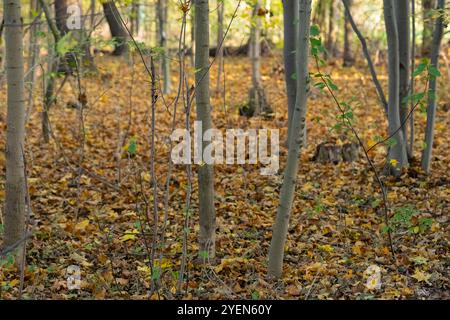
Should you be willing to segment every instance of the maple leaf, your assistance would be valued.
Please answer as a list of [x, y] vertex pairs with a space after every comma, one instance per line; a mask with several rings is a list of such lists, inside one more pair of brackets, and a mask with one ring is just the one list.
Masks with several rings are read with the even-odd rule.
[[414, 278], [419, 282], [425, 282], [428, 284], [430, 284], [429, 280], [431, 277], [431, 275], [422, 271], [421, 270], [416, 268], [414, 274], [411, 276]]

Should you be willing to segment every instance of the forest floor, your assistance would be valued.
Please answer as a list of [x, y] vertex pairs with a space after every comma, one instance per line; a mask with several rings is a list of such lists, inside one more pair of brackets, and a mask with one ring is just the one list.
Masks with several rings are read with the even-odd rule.
[[[326, 93], [314, 88], [308, 102], [308, 135], [306, 148], [302, 150], [297, 187], [286, 246], [283, 278], [275, 283], [266, 279], [268, 251], [287, 151], [283, 145], [280, 149], [280, 175], [261, 176], [258, 165], [216, 165], [215, 170], [217, 229], [217, 264], [203, 266], [193, 262], [197, 252], [198, 215], [196, 169], [193, 165], [191, 213], [189, 224], [187, 280], [181, 296], [175, 294], [182, 253], [188, 179], [184, 165], [174, 165], [170, 191], [164, 247], [156, 252], [158, 272], [154, 270], [153, 277], [160, 280], [159, 290], [151, 295], [152, 299], [171, 299], [177, 297], [194, 299], [449, 299], [449, 227], [448, 216], [450, 209], [450, 118], [447, 71], [443, 69], [440, 89], [441, 95], [437, 115], [431, 174], [426, 175], [421, 171], [419, 161], [414, 161], [398, 180], [385, 177], [391, 214], [396, 261], [392, 261], [384, 229], [381, 191], [363, 155], [354, 163], [322, 164], [311, 160], [318, 144], [328, 141], [339, 143], [352, 139], [351, 135], [339, 135], [332, 129], [339, 113]], [[79, 109], [68, 107], [76, 98], [76, 82], [73, 78], [63, 88], [50, 112], [54, 137], [48, 145], [43, 143], [41, 130], [42, 92], [40, 81], [36, 82], [35, 101], [27, 127], [26, 157], [29, 193], [32, 207], [31, 222], [33, 235], [28, 242], [23, 298], [40, 299], [148, 299], [152, 275], [149, 265], [149, 245], [153, 240], [152, 186], [150, 171], [150, 82], [141, 63], [136, 57], [134, 66], [110, 57], [97, 58], [99, 73], [82, 79], [88, 102], [81, 121]], [[225, 63], [226, 81], [226, 96], [212, 92], [213, 120], [216, 128], [263, 128], [280, 129], [280, 144], [286, 139], [287, 116], [285, 88], [281, 57], [270, 57], [263, 60], [263, 82], [274, 113], [274, 119], [239, 117], [238, 109], [248, 98], [251, 71], [248, 58], [227, 58]], [[324, 67], [340, 88], [337, 92], [339, 99], [351, 102], [354, 109], [354, 126], [367, 146], [379, 136], [386, 137], [386, 120], [365, 65], [347, 68], [335, 64]], [[160, 229], [164, 218], [165, 183], [168, 169], [168, 136], [171, 131], [173, 107], [165, 108], [160, 96], [156, 114], [156, 176], [158, 188], [158, 220]], [[20, 276], [15, 266], [4, 258], [0, 272], [0, 299], [18, 298]], [[420, 158], [426, 114], [418, 111], [415, 116], [417, 133], [414, 156]], [[81, 290], [67, 289], [67, 267], [75, 264], [81, 268]], [[381, 267], [381, 288], [368, 290], [366, 270], [371, 264]], [[387, 148], [380, 146], [369, 153], [378, 170], [382, 172]], [[6, 112], [4, 106], [0, 112], [0, 148], [4, 150], [6, 133]], [[0, 156], [1, 178], [0, 198], [4, 201], [4, 152]], [[176, 97], [177, 78], [174, 64], [173, 93], [164, 97], [167, 105]], [[180, 102], [177, 113], [177, 128], [184, 128], [184, 110]], [[384, 86], [387, 80], [385, 68], [377, 68]], [[211, 71], [211, 88], [216, 85], [216, 67]], [[5, 102], [4, 83], [0, 96]], [[80, 164], [84, 169], [78, 182]], [[150, 217], [145, 219], [146, 208]]]

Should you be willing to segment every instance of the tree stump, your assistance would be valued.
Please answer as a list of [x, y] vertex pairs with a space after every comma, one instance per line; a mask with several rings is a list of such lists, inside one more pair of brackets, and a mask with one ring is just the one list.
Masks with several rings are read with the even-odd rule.
[[314, 155], [312, 161], [323, 163], [330, 163], [337, 164], [342, 161], [347, 162], [352, 162], [358, 159], [359, 155], [359, 146], [356, 142], [351, 142], [340, 145], [333, 143], [325, 142], [318, 145]]

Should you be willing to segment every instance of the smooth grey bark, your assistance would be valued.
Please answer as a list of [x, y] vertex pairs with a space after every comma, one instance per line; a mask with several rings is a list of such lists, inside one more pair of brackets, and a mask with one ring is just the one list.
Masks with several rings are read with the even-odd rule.
[[250, 40], [250, 56], [252, 68], [252, 86], [249, 92], [249, 115], [258, 115], [270, 113], [271, 111], [268, 105], [264, 89], [262, 85], [261, 72], [261, 22], [261, 18], [258, 14], [261, 7], [261, 0], [255, 0], [252, 16], [252, 22]]
[[410, 86], [410, 59], [411, 54], [410, 49], [410, 13], [409, 0], [397, 0], [395, 3], [396, 18], [399, 41], [399, 69], [400, 73], [399, 86], [400, 119], [403, 124], [402, 130], [406, 145], [407, 143], [407, 125], [408, 127], [407, 118], [409, 112], [408, 103], [405, 99], [409, 94]]
[[[28, 119], [30, 111], [33, 105], [33, 96], [35, 76], [35, 68], [36, 63], [39, 53], [38, 40], [37, 33], [39, 29], [40, 23], [33, 23], [30, 27], [30, 35], [28, 51], [28, 55], [27, 72], [26, 81], [28, 89], [28, 108], [26, 114], [26, 123]], [[39, 8], [38, 0], [30, 0], [30, 20], [33, 21], [34, 17], [32, 12], [37, 12]]]
[[[58, 69], [60, 62], [60, 58], [56, 49], [54, 48], [55, 57], [49, 61], [49, 68], [50, 74], [47, 78], [45, 90], [43, 110], [41, 114], [42, 121], [41, 123], [44, 143], [48, 143], [50, 139], [50, 134], [49, 111], [50, 107], [54, 99], [55, 75]], [[51, 17], [50, 10], [47, 4], [44, 0], [38, 0], [41, 6], [45, 16], [47, 24], [53, 35], [54, 39], [55, 48], [57, 44], [62, 38], [60, 31], [59, 31], [55, 21], [53, 21]]]
[[[344, 43], [343, 62], [343, 66], [345, 67], [350, 66], [354, 63], [354, 59], [351, 51], [350, 38], [349, 40], [350, 34], [350, 23], [348, 14], [346, 13], [344, 16]], [[347, 3], [348, 11], [351, 11], [351, 8], [353, 4], [353, 0], [348, 0]]]
[[401, 124], [400, 120], [399, 87], [400, 76], [399, 65], [399, 46], [398, 35], [395, 12], [395, 0], [383, 0], [384, 8], [384, 15], [388, 46], [388, 71], [389, 77], [388, 86], [389, 90], [388, 99], [388, 128], [389, 134], [395, 142], [395, 144], [389, 148], [388, 158], [389, 162], [388, 165], [390, 173], [396, 176], [400, 176], [402, 167], [407, 166], [408, 162], [406, 152], [406, 146], [402, 129], [399, 130]]
[[[25, 184], [24, 161], [25, 115], [24, 76], [23, 42], [22, 44], [23, 33], [23, 29], [20, 0], [3, 1], [4, 7], [5, 31], [6, 63], [7, 93], [7, 115], [6, 152], [6, 172], [5, 195], [4, 222], [4, 247], [12, 246], [24, 236], [25, 228]], [[17, 261], [20, 262], [23, 250], [22, 244], [17, 251]]]
[[309, 44], [311, 9], [311, 0], [299, 0], [299, 27], [298, 38], [296, 47], [297, 55], [297, 92], [296, 103], [293, 115], [292, 135], [290, 140], [286, 166], [284, 174], [284, 178], [280, 193], [279, 205], [273, 230], [272, 238], [269, 252], [268, 273], [270, 277], [279, 278], [282, 273], [284, 250], [292, 207], [293, 203], [296, 184], [299, 161], [299, 154], [304, 142], [304, 130], [306, 119], [307, 96], [309, 91], [309, 71], [308, 67], [309, 55]]
[[292, 129], [292, 119], [295, 106], [296, 98], [297, 81], [296, 80], [296, 44], [298, 25], [298, 0], [283, 0], [284, 30], [284, 55], [285, 77], [288, 105], [288, 134], [287, 145], [289, 145], [289, 139]]
[[216, 89], [219, 93], [221, 86], [221, 79], [224, 67], [224, 47], [223, 43], [224, 37], [224, 13], [225, 9], [224, 4], [224, 0], [218, 0], [217, 9], [218, 26], [217, 39], [217, 49], [216, 58], [218, 67], [217, 84]]
[[191, 0], [191, 7], [190, 11], [191, 17], [191, 26], [190, 30], [191, 40], [191, 56], [190, 54], [191, 60], [191, 65], [195, 65], [195, 26], [196, 28], [195, 21], [195, 1], [197, 0]]
[[370, 73], [378, 94], [380, 102], [381, 102], [384, 109], [387, 114], [387, 107], [388, 103], [387, 103], [385, 95], [381, 85], [379, 81], [368, 49], [366, 41], [364, 37], [356, 25], [351, 14], [349, 3], [349, 0], [343, 0], [344, 7], [345, 9], [346, 15], [353, 30], [357, 36], [361, 44], [363, 51], [363, 53], [367, 61]]
[[253, 20], [252, 23], [250, 40], [251, 46], [250, 54], [252, 66], [252, 84], [254, 88], [259, 87], [261, 84], [261, 43], [260, 39], [261, 33], [261, 21], [258, 15], [258, 11], [261, 6], [261, 0], [256, 0], [252, 16]]
[[125, 54], [128, 50], [127, 39], [128, 41], [128, 34], [126, 30], [122, 24], [119, 17], [119, 12], [114, 2], [114, 1], [103, 2], [102, 4], [105, 16], [110, 29], [111, 34], [113, 38], [117, 41], [115, 48], [112, 54], [118, 56]]
[[134, 37], [138, 36], [140, 25], [140, 15], [139, 17], [140, 9], [140, 4], [137, 0], [133, 0], [131, 6], [131, 11], [132, 17], [131, 21], [132, 23], [131, 28], [131, 32]]
[[[209, 63], [209, 0], [195, 0], [195, 69], [198, 71], [195, 73], [196, 89], [196, 103], [197, 121], [201, 121], [202, 127], [202, 135], [212, 127], [211, 109], [210, 100], [210, 91], [209, 86], [210, 82]], [[199, 237], [199, 256], [204, 259], [215, 259], [215, 230], [216, 226], [215, 219], [214, 192], [214, 175], [213, 166], [209, 164], [198, 165], [199, 205], [199, 220], [200, 224]], [[203, 150], [210, 144], [206, 141], [198, 145], [199, 150], [197, 152], [203, 154]]]
[[[415, 64], [416, 42], [415, 16], [415, 0], [411, 0], [411, 25], [412, 33], [411, 38], [412, 36], [411, 47], [411, 70], [415, 70]], [[414, 112], [412, 112], [409, 119], [410, 123], [410, 132], [408, 150], [408, 154], [412, 159], [413, 155], [415, 138], [415, 129]], [[413, 72], [410, 72], [410, 95], [413, 95], [415, 91], [415, 86]], [[410, 105], [411, 103], [410, 109], [414, 108], [414, 103], [411, 99]]]
[[436, 0], [422, 0], [422, 14], [423, 14], [422, 18], [423, 24], [422, 41], [422, 45], [421, 52], [422, 56], [427, 56], [430, 54], [431, 50], [433, 35], [433, 21], [431, 18], [431, 10], [435, 8], [436, 4]]
[[162, 48], [164, 52], [161, 58], [162, 63], [163, 81], [163, 93], [166, 94], [170, 93], [171, 89], [170, 68], [169, 50], [168, 46], [167, 37], [168, 5], [167, 1], [163, 0], [158, 0], [157, 6], [159, 27], [159, 44], [161, 48]]
[[332, 56], [333, 58], [336, 54], [336, 47], [335, 28], [335, 20], [337, 20], [336, 13], [335, 3], [337, 3], [333, 0], [329, 0], [328, 19], [328, 28], [326, 44], [327, 54]]
[[[425, 149], [423, 150], [421, 163], [422, 169], [429, 174], [431, 160], [434, 137], [435, 116], [436, 112], [437, 82], [435, 77], [431, 77], [429, 81], [429, 91], [433, 93], [428, 95], [427, 118], [427, 122], [425, 134]], [[433, 38], [431, 52], [431, 59], [430, 64], [436, 68], [439, 68], [439, 55], [442, 37], [443, 37], [443, 14], [440, 14], [436, 20], [433, 34]], [[445, 0], [438, 0], [438, 9], [443, 11], [445, 4]]]

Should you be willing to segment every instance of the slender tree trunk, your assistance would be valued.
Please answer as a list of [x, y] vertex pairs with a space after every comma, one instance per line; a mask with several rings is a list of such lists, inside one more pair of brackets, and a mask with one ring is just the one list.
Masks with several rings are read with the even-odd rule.
[[261, 0], [256, 0], [253, 10], [252, 19], [253, 19], [251, 28], [250, 45], [250, 56], [252, 67], [252, 87], [249, 93], [249, 109], [248, 114], [249, 116], [256, 115], [267, 114], [271, 112], [262, 84], [261, 75], [261, 42], [260, 38], [261, 32], [261, 18], [258, 14], [261, 7]]
[[128, 50], [127, 42], [128, 34], [126, 30], [122, 24], [119, 17], [119, 12], [114, 2], [115, 1], [110, 1], [102, 3], [105, 16], [111, 32], [112, 37], [117, 41], [113, 55], [119, 56], [125, 54]]
[[[435, 77], [431, 77], [429, 81], [429, 91], [432, 93], [428, 95], [427, 119], [427, 123], [425, 135], [425, 148], [422, 154], [422, 163], [421, 161], [422, 169], [429, 174], [434, 137], [434, 131], [436, 108], [436, 101], [437, 97], [436, 93], [437, 87], [437, 82]], [[441, 42], [443, 35], [443, 13], [436, 20], [434, 30], [431, 52], [431, 66], [435, 66], [436, 70], [439, 66], [439, 55]], [[438, 9], [443, 10], [445, 6], [445, 0], [438, 0]]]
[[218, 0], [218, 5], [217, 12], [218, 22], [217, 45], [217, 51], [216, 56], [218, 68], [218, 72], [216, 90], [220, 93], [221, 83], [221, 77], [223, 72], [224, 66], [224, 48], [223, 44], [224, 36], [224, 13], [225, 9], [223, 0]]
[[422, 0], [423, 23], [422, 41], [422, 45], [421, 52], [422, 56], [429, 56], [431, 50], [433, 35], [433, 21], [431, 17], [431, 10], [435, 8], [436, 4], [436, 0]]
[[69, 31], [69, 30], [67, 26], [68, 15], [67, 10], [68, 6], [67, 5], [67, 0], [55, 0], [54, 5], [55, 15], [55, 19], [56, 25], [62, 37], [63, 36]]
[[[28, 68], [26, 80], [28, 89], [28, 102], [27, 104], [28, 108], [26, 114], [26, 122], [27, 122], [33, 103], [33, 96], [35, 76], [35, 66], [39, 53], [38, 40], [37, 33], [41, 24], [37, 23], [30, 26], [30, 37], [28, 51]], [[32, 12], [37, 12], [39, 8], [38, 0], [30, 0], [30, 20], [33, 20], [35, 18]]]
[[[17, 243], [24, 236], [25, 226], [25, 189], [24, 160], [25, 112], [24, 89], [24, 72], [23, 45], [22, 41], [23, 33], [20, 0], [3, 1], [4, 7], [5, 31], [6, 61], [7, 89], [7, 117], [6, 150], [6, 173], [5, 196], [4, 223], [4, 245], [7, 247]], [[21, 261], [23, 246], [19, 246], [17, 254], [18, 263]]]
[[299, 154], [304, 142], [304, 129], [306, 121], [306, 115], [307, 97], [309, 90], [309, 72], [308, 68], [309, 52], [309, 40], [311, 9], [311, 0], [299, 0], [299, 31], [297, 45], [297, 73], [298, 77], [297, 84], [297, 91], [296, 106], [294, 110], [293, 117], [292, 133], [289, 145], [287, 164], [284, 175], [284, 178], [280, 193], [280, 200], [275, 222], [273, 229], [273, 233], [269, 253], [268, 272], [269, 276], [277, 278], [281, 276], [283, 262], [284, 250], [291, 212], [293, 203], [296, 184], [299, 160]]
[[131, 10], [132, 20], [131, 18], [132, 23], [131, 32], [134, 37], [136, 37], [139, 35], [140, 21], [139, 13], [140, 11], [140, 5], [138, 1], [137, 0], [133, 0], [133, 1], [131, 5]]
[[89, 24], [90, 29], [94, 29], [95, 25], [96, 4], [96, 0], [90, 0], [90, 26]]
[[345, 8], [346, 15], [353, 30], [356, 34], [361, 43], [364, 55], [368, 64], [372, 79], [374, 83], [380, 100], [383, 106], [385, 112], [387, 112], [387, 103], [385, 95], [381, 85], [379, 81], [368, 49], [367, 44], [365, 39], [357, 27], [353, 19], [350, 9], [349, 5], [349, 0], [342, 0]]
[[171, 89], [170, 68], [169, 50], [168, 46], [167, 37], [167, 28], [168, 9], [168, 5], [167, 1], [163, 0], [158, 0], [157, 6], [159, 27], [159, 44], [161, 48], [163, 48], [164, 53], [161, 58], [162, 63], [163, 81], [163, 93], [166, 94], [170, 93]]
[[292, 119], [296, 101], [296, 91], [297, 87], [296, 74], [296, 45], [298, 26], [298, 0], [283, 0], [284, 24], [284, 54], [285, 76], [288, 104], [288, 133], [287, 146], [289, 146], [289, 139], [292, 129]]
[[409, 112], [408, 103], [405, 99], [409, 94], [410, 86], [410, 61], [411, 57], [410, 46], [410, 17], [409, 0], [398, 0], [395, 2], [396, 6], [396, 18], [399, 40], [399, 68], [400, 74], [399, 85], [400, 121], [405, 124], [402, 128], [405, 144], [408, 144], [407, 118]]
[[[196, 90], [196, 98], [197, 120], [201, 122], [202, 126], [202, 136], [208, 129], [212, 128], [212, 124], [209, 86], [210, 82], [209, 65], [209, 0], [195, 0], [195, 7], [195, 68], [197, 71], [195, 75], [197, 87]], [[214, 177], [213, 166], [209, 164], [204, 164], [198, 167], [199, 202], [200, 220], [199, 242], [200, 258], [215, 259], [215, 230], [216, 226], [215, 221], [214, 192]], [[210, 144], [206, 141], [198, 145], [198, 152], [202, 154], [204, 149]]]
[[[343, 66], [345, 67], [353, 65], [354, 61], [353, 54], [352, 56], [350, 41], [349, 36], [350, 38], [350, 20], [348, 15], [347, 12], [344, 16], [344, 43], [343, 62]], [[353, 0], [348, 0], [347, 3], [348, 11], [351, 11]]]
[[191, 10], [190, 8], [191, 16], [191, 26], [190, 30], [191, 38], [191, 65], [195, 65], [195, 58], [194, 60], [195, 54], [195, 48], [196, 34], [195, 30], [196, 26], [195, 19], [196, 14], [195, 13], [196, 8], [195, 4], [196, 0], [191, 0]]
[[[49, 114], [49, 110], [54, 99], [54, 90], [56, 78], [55, 77], [55, 73], [58, 71], [62, 57], [59, 56], [57, 50], [53, 49], [53, 54], [49, 54], [50, 60], [48, 64], [50, 76], [47, 78], [45, 90], [44, 103], [43, 110], [41, 115], [42, 119], [42, 127], [43, 139], [45, 143], [48, 143], [50, 139], [50, 131]], [[45, 16], [49, 30], [52, 32], [54, 40], [54, 46], [56, 49], [56, 44], [60, 41], [62, 37], [60, 31], [59, 31], [55, 21], [53, 21], [51, 17], [50, 10], [47, 4], [44, 0], [38, 0], [41, 6]], [[50, 37], [49, 42], [50, 44]]]
[[403, 130], [398, 130], [401, 124], [399, 106], [400, 108], [399, 99], [400, 94], [399, 85], [400, 78], [399, 61], [399, 48], [398, 33], [395, 12], [395, 0], [383, 0], [385, 24], [388, 44], [388, 59], [389, 79], [388, 110], [389, 134], [394, 139], [395, 144], [389, 148], [388, 161], [389, 159], [389, 172], [397, 177], [401, 174], [401, 168], [408, 165], [406, 151], [406, 146], [403, 134]]
[[252, 66], [252, 83], [254, 88], [259, 87], [261, 83], [261, 43], [260, 39], [261, 33], [261, 21], [257, 13], [261, 6], [261, 0], [256, 0], [254, 10], [253, 8], [253, 13], [252, 17], [254, 21], [253, 21], [251, 29], [251, 52], [250, 54]]
[[[415, 11], [415, 0], [411, 0], [411, 20], [412, 18], [411, 24], [412, 30], [411, 53], [411, 70], [415, 70], [415, 60], [416, 46]], [[415, 138], [415, 129], [414, 112], [412, 112], [410, 116], [410, 131], [409, 144], [408, 153], [411, 158], [413, 157], [414, 146]], [[414, 95], [415, 90], [414, 85], [414, 79], [413, 72], [410, 72], [410, 95]], [[410, 101], [410, 110], [414, 109], [414, 101]]]
[[335, 27], [334, 23], [336, 18], [336, 13], [335, 2], [334, 0], [330, 0], [329, 2], [328, 19], [328, 28], [326, 44], [326, 48], [329, 56], [333, 57], [336, 55], [336, 51], [335, 42], [336, 42], [335, 35]]
[[47, 77], [45, 94], [44, 99], [44, 104], [42, 114], [42, 127], [43, 139], [46, 144], [50, 141], [50, 128], [49, 111], [51, 106], [54, 101], [55, 79], [56, 81], [55, 74], [57, 72], [58, 64], [58, 57], [54, 57], [55, 60], [49, 63], [50, 67], [50, 73]]

